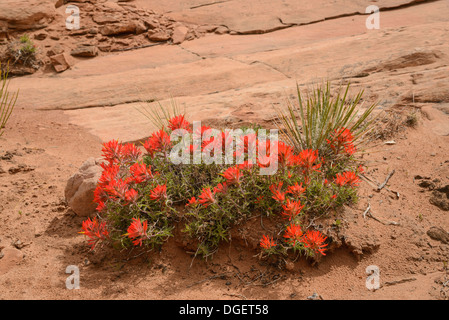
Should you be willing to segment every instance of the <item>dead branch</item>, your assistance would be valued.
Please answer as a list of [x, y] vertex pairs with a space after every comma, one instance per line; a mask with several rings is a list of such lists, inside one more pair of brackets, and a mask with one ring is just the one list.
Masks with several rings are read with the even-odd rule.
[[381, 191], [386, 185], [391, 177], [394, 175], [395, 171], [396, 170], [394, 170], [390, 172], [383, 183], [378, 187], [378, 191]]

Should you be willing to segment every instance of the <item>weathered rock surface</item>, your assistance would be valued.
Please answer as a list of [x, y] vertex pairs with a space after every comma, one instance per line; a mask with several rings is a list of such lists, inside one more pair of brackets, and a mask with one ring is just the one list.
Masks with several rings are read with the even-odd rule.
[[55, 10], [54, 1], [48, 0], [30, 0], [26, 1], [20, 0], [2, 0], [0, 3], [0, 30], [8, 31], [15, 30], [22, 30], [39, 29], [47, 26], [50, 22], [54, 20], [56, 12]]
[[172, 37], [173, 44], [179, 44], [183, 42], [186, 38], [187, 34], [188, 34], [189, 30], [187, 27], [183, 26], [179, 26], [174, 29]]
[[71, 53], [72, 56], [85, 57], [94, 57], [98, 54], [98, 50], [96, 46], [90, 45], [87, 46], [81, 45], [72, 50]]
[[100, 166], [101, 161], [94, 158], [88, 158], [82, 165], [76, 173], [70, 177], [65, 188], [65, 198], [68, 204], [75, 213], [80, 216], [88, 216], [94, 212], [96, 208], [96, 204], [93, 202], [95, 189], [98, 181], [101, 176], [102, 170]]
[[[269, 121], [274, 114], [272, 105], [283, 105], [286, 95], [293, 94], [296, 80], [303, 91], [326, 78], [335, 87], [343, 81], [352, 83], [353, 90], [365, 89], [365, 104], [378, 101], [379, 107], [411, 105], [418, 97], [421, 104], [430, 104], [445, 100], [449, 70], [449, 45], [442, 40], [447, 34], [448, 20], [440, 13], [447, 9], [447, 4], [440, 1], [382, 12], [381, 30], [367, 30], [365, 24], [366, 16], [359, 15], [337, 18], [303, 26], [293, 26], [267, 34], [247, 35], [210, 35], [191, 41], [185, 41], [175, 46], [161, 45], [78, 62], [73, 68], [53, 77], [41, 77], [38, 84], [32, 77], [11, 80], [11, 87], [21, 88], [20, 107], [43, 109], [64, 109], [74, 124], [83, 126], [105, 141], [119, 136], [125, 141], [135, 141], [148, 135], [148, 122], [136, 109], [145, 105], [141, 101], [150, 98], [169, 104], [172, 96], [195, 120], [224, 121], [231, 118], [244, 122], [250, 119], [254, 122]], [[147, 25], [153, 35], [156, 30], [173, 31], [177, 23], [165, 17], [150, 16], [143, 18], [153, 24], [154, 29]], [[115, 38], [101, 35], [101, 52], [116, 51]], [[152, 40], [145, 34], [139, 35], [145, 41], [169, 41], [167, 33]], [[202, 5], [193, 11], [226, 4], [226, 3], [203, 6], [208, 1], [198, 1], [189, 7]], [[217, 30], [217, 21], [197, 29], [209, 32]], [[443, 135], [446, 115], [435, 109], [443, 117], [436, 117]], [[170, 2], [155, 4], [154, 10], [170, 4], [181, 8], [183, 3]], [[120, 46], [133, 47], [131, 42], [121, 42]], [[401, 3], [380, 1], [379, 5]], [[295, 5], [301, 8], [305, 0]], [[141, 2], [135, 1], [137, 8]]]

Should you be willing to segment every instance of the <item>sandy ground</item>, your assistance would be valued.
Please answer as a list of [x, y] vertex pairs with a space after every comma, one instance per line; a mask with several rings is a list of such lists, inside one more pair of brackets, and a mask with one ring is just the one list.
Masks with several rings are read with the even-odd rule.
[[[437, 1], [388, 11], [382, 15], [383, 27], [371, 34], [364, 27], [365, 16], [356, 15], [303, 25], [296, 25], [260, 34], [214, 34], [177, 45], [165, 45], [82, 60], [62, 74], [44, 72], [11, 80], [12, 88], [21, 88], [20, 99], [0, 143], [0, 299], [271, 299], [302, 300], [316, 292], [324, 299], [445, 299], [443, 283], [448, 280], [449, 244], [430, 238], [426, 232], [435, 225], [449, 231], [449, 213], [431, 204], [432, 191], [419, 185], [423, 179], [440, 186], [449, 185], [449, 89], [447, 83], [449, 49], [446, 40], [449, 25], [443, 11], [448, 1]], [[343, 222], [340, 232], [347, 238], [346, 243], [336, 247], [316, 265], [301, 259], [285, 270], [266, 265], [254, 257], [258, 252], [240, 240], [223, 245], [211, 261], [194, 260], [171, 239], [160, 252], [116, 252], [108, 250], [90, 253], [82, 235], [78, 234], [82, 220], [65, 205], [64, 188], [67, 180], [87, 158], [100, 156], [101, 142], [115, 137], [128, 142], [149, 136], [152, 127], [136, 110], [143, 89], [165, 100], [172, 95], [189, 113], [191, 120], [200, 120], [219, 125], [236, 125], [252, 122], [267, 124], [273, 116], [272, 103], [282, 104], [297, 82], [304, 88], [327, 76], [335, 87], [343, 79], [366, 89], [366, 102], [380, 101], [380, 108], [397, 110], [405, 116], [416, 108], [419, 120], [416, 127], [402, 127], [386, 140], [396, 141], [390, 146], [384, 140], [374, 141], [370, 152], [365, 157], [368, 177], [380, 184], [395, 169], [386, 187], [379, 192], [365, 180], [361, 185], [359, 203], [345, 209], [340, 218]], [[66, 268], [70, 265], [79, 266], [81, 279], [79, 290], [66, 290]], [[366, 268], [373, 265], [379, 267], [381, 288], [373, 292], [366, 287]], [[186, 8], [157, 8], [167, 14], [173, 11], [178, 20]], [[362, 217], [369, 203], [373, 217]]]

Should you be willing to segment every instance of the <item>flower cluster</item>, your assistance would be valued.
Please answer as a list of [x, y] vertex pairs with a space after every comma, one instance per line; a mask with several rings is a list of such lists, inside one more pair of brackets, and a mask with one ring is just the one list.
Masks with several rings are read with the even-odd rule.
[[[341, 157], [341, 163], [330, 161], [317, 150], [297, 150], [284, 142], [257, 136], [253, 131], [236, 138], [227, 131], [212, 130], [209, 126], [193, 127], [182, 114], [167, 120], [167, 126], [153, 132], [140, 148], [131, 143], [123, 143], [113, 140], [103, 144], [103, 171], [94, 194], [98, 218], [84, 220], [81, 233], [88, 237], [88, 243], [93, 250], [101, 242], [109, 242], [125, 246], [153, 246], [163, 244], [172, 234], [172, 229], [182, 221], [186, 227], [182, 230], [198, 242], [198, 253], [206, 257], [217, 250], [221, 242], [229, 240], [232, 228], [257, 215], [270, 218], [276, 217], [283, 222], [283, 241], [264, 235], [259, 244], [264, 253], [275, 254], [285, 249], [299, 250], [308, 254], [326, 254], [326, 235], [316, 230], [304, 230], [300, 227], [315, 215], [322, 214], [354, 199], [355, 189], [360, 181], [358, 176], [364, 169], [351, 166], [350, 157]], [[189, 139], [181, 139], [182, 147], [175, 149], [191, 156], [200, 153], [201, 157], [215, 156], [215, 151], [226, 152], [225, 161], [209, 164], [201, 162], [188, 165], [171, 162], [172, 153], [176, 145], [171, 139], [176, 132], [183, 132]], [[347, 129], [343, 128], [332, 133], [327, 141], [333, 152], [351, 155], [355, 152], [352, 133]], [[271, 175], [261, 175], [259, 170], [274, 165], [279, 169]], [[185, 211], [181, 217], [174, 205], [185, 204]]]
[[352, 133], [349, 129], [342, 127], [344, 128], [336, 129], [331, 135], [331, 139], [326, 140], [328, 144], [334, 152], [336, 154], [346, 153], [348, 155], [352, 155], [356, 152], [356, 148], [353, 142], [354, 141], [354, 137]]
[[[310, 255], [316, 254], [320, 254], [325, 255], [326, 248], [328, 244], [324, 242], [328, 239], [321, 232], [314, 230], [307, 230], [304, 234], [300, 225], [291, 223], [293, 224], [288, 225], [284, 233], [285, 242], [286, 246], [295, 250], [300, 250], [304, 251]], [[260, 242], [260, 246], [266, 254], [271, 254], [276, 253], [276, 247], [279, 245], [272, 239], [274, 238], [269, 238], [264, 234]]]

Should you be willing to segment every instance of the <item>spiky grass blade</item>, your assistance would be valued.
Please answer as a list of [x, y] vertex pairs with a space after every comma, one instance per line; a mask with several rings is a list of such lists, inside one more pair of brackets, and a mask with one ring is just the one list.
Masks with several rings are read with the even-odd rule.
[[[6, 71], [0, 71], [1, 86], [0, 91], [0, 137], [3, 135], [5, 126], [11, 115], [16, 103], [19, 94], [19, 90], [12, 94], [9, 92], [8, 67]], [[0, 70], [2, 70], [1, 65], [0, 66]]]
[[349, 129], [352, 133], [354, 137], [354, 146], [361, 146], [365, 141], [364, 137], [373, 129], [371, 125], [375, 119], [368, 120], [377, 104], [371, 105], [359, 114], [361, 110], [361, 101], [364, 91], [362, 90], [357, 93], [353, 99], [349, 99], [349, 91], [350, 87], [349, 83], [342, 93], [341, 87], [333, 97], [331, 92], [330, 83], [328, 82], [324, 85], [314, 88], [311, 94], [304, 98], [299, 89], [299, 85], [297, 85], [297, 104], [292, 103], [288, 98], [286, 111], [276, 107], [276, 111], [278, 116], [275, 123], [283, 134], [283, 139], [298, 150], [310, 149], [319, 150], [324, 155], [329, 153], [330, 149], [327, 143], [333, 133], [343, 127]]

